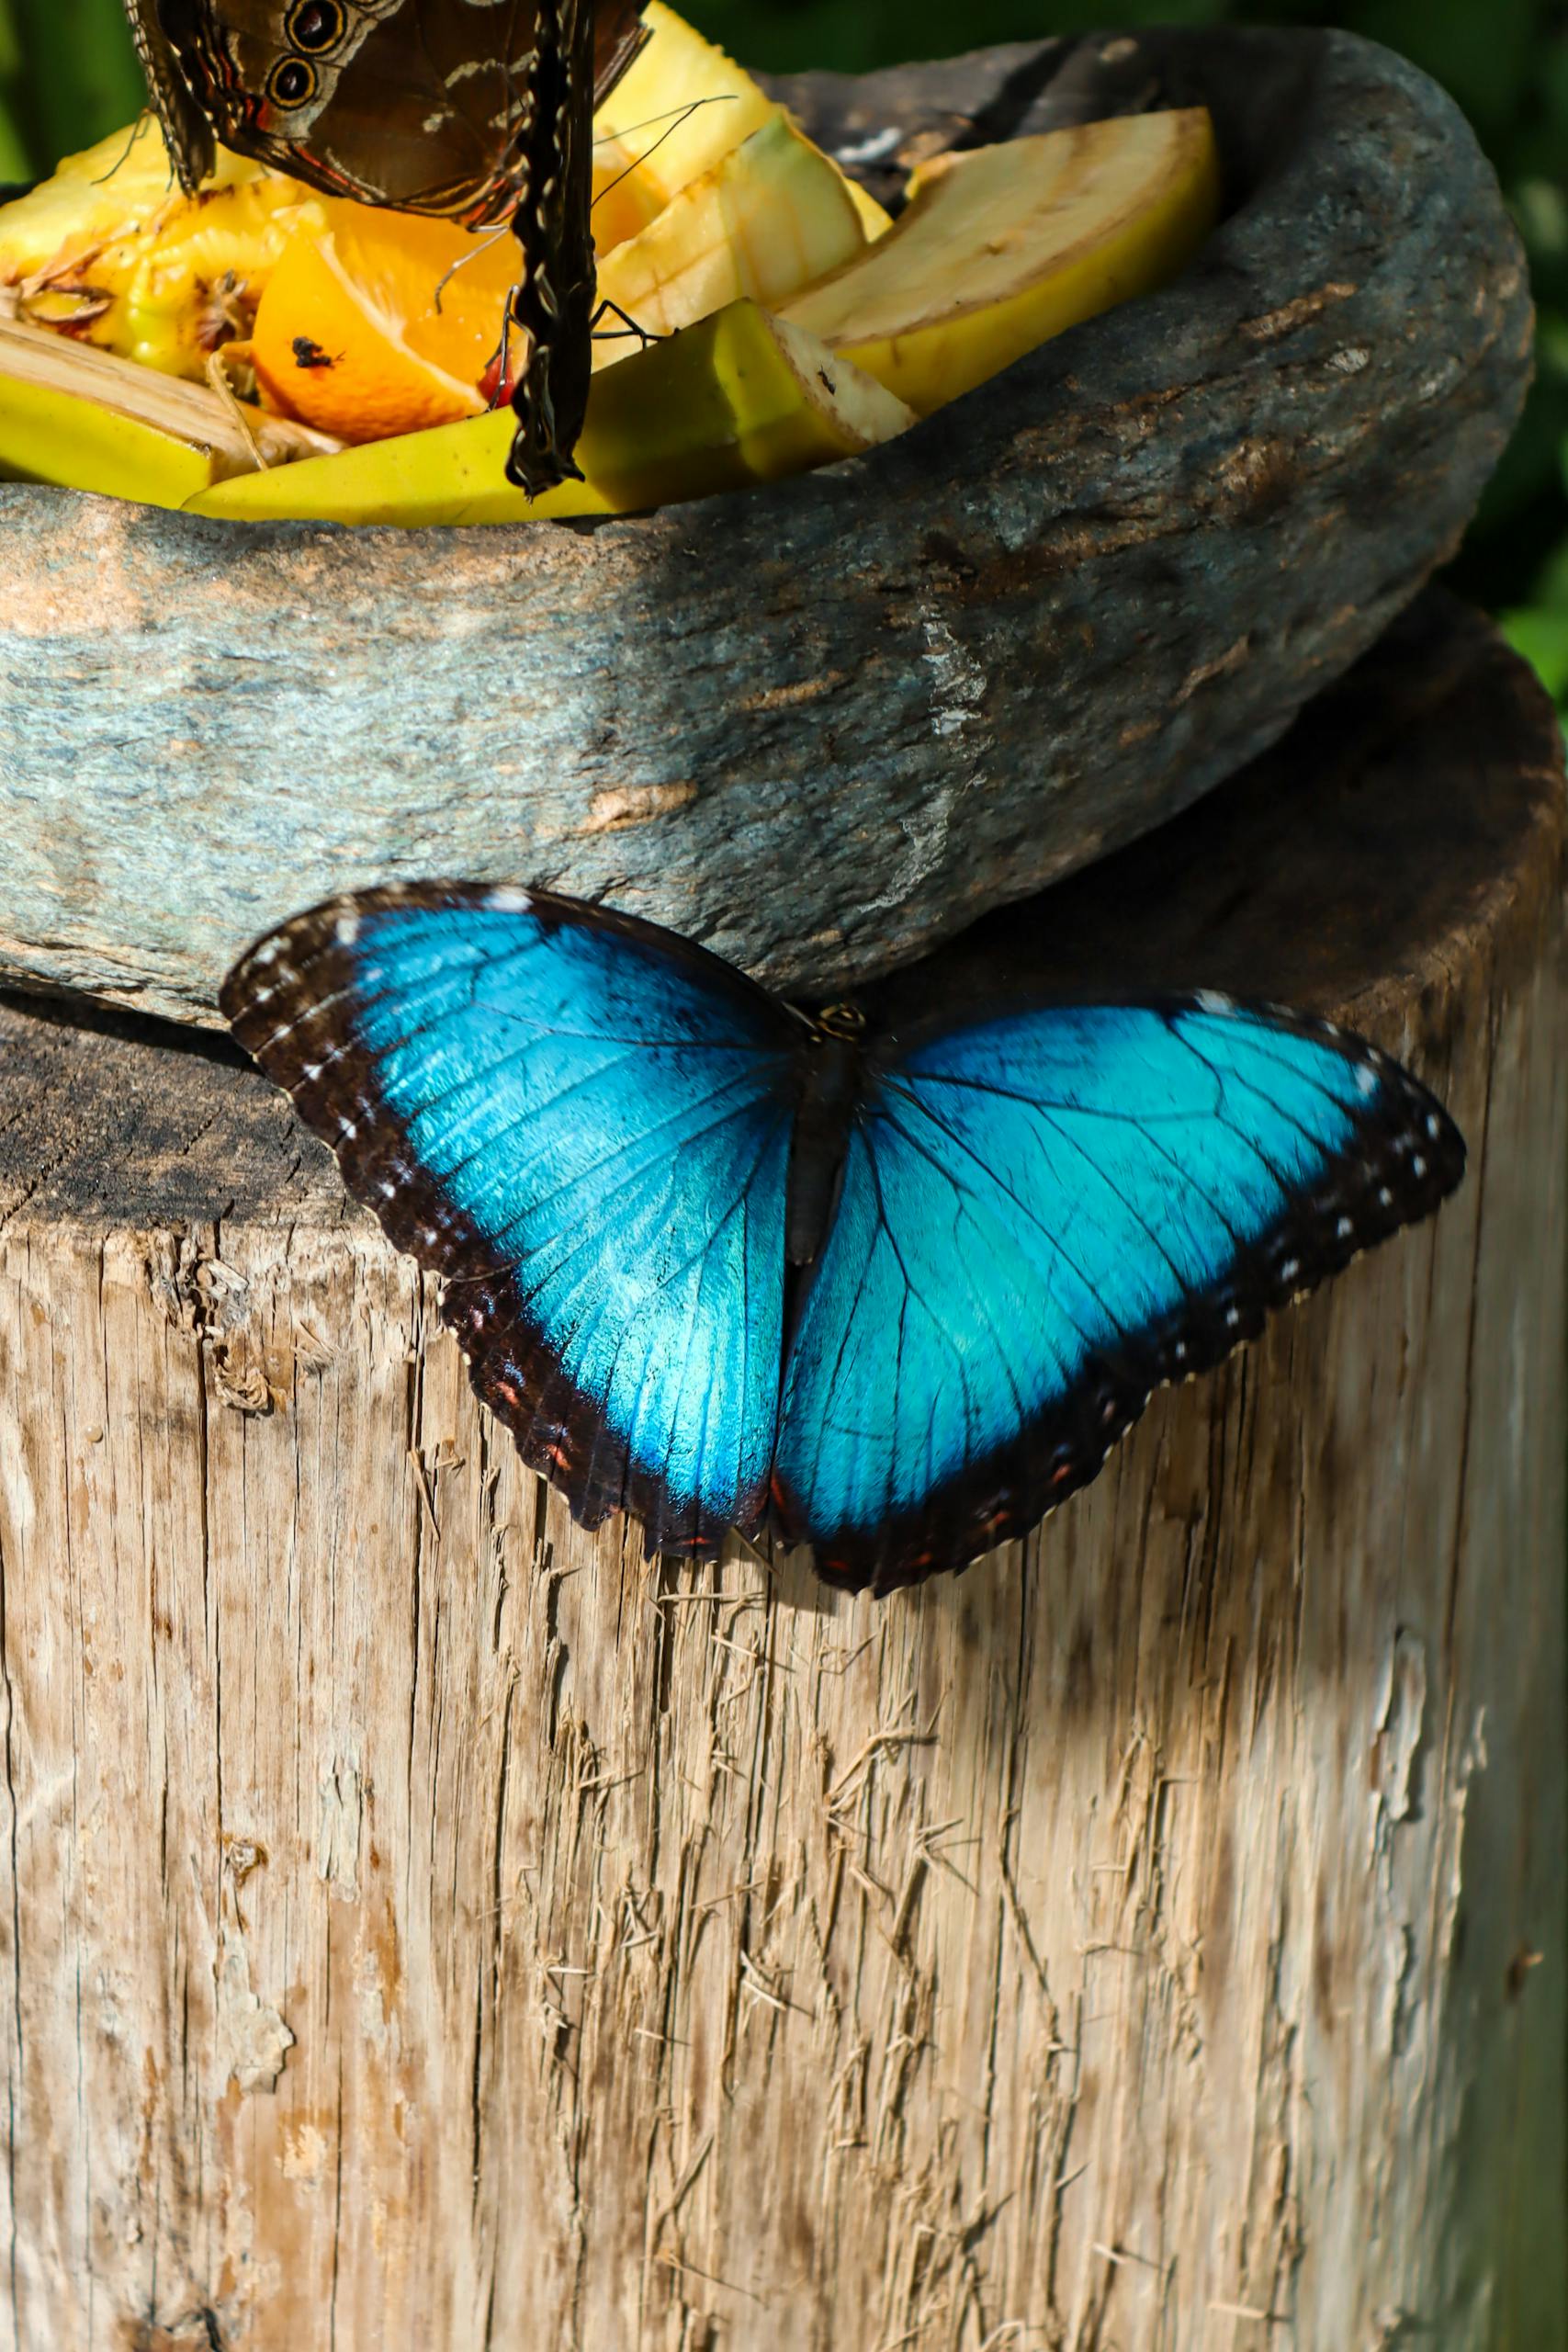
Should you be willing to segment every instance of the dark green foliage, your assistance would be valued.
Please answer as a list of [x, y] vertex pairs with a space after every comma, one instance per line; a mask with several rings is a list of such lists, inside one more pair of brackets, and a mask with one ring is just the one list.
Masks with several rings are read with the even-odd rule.
[[[783, 69], [818, 63], [853, 71], [882, 62], [1058, 31], [1123, 28], [1142, 22], [1304, 21], [1344, 24], [1404, 51], [1446, 85], [1468, 114], [1497, 167], [1527, 242], [1540, 314], [1538, 379], [1525, 420], [1484, 503], [1457, 571], [1461, 584], [1505, 614], [1511, 634], [1568, 707], [1568, 0], [972, 0], [956, 13], [949, 0], [687, 0], [692, 18], [749, 62]], [[140, 82], [118, 0], [0, 0], [0, 181], [20, 181], [129, 119], [140, 100]]]

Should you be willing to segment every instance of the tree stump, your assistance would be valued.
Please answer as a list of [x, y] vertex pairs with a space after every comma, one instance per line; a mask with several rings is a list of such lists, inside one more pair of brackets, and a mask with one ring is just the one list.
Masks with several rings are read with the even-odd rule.
[[1438, 1218], [1362, 1261], [1213, 1379], [1159, 1399], [1093, 1489], [966, 1575], [880, 1603], [828, 1593], [794, 1560], [647, 1566], [633, 1530], [581, 1533], [476, 1407], [430, 1291], [340, 1193], [329, 1158], [221, 1044], [14, 1003], [1, 1012], [0, 1240], [0, 1983], [6, 2106], [0, 2337], [30, 2352], [330, 2352], [1100, 2347], [1549, 2350], [1564, 2343], [1564, 1311], [1568, 1011], [1562, 960], [1561, 738], [1540, 692], [1483, 623], [1431, 595], [1276, 752], [1160, 834], [988, 925], [900, 984], [929, 994], [1008, 971], [1239, 989], [1338, 1009], [1432, 1082], [1469, 1134], [1470, 1175]]

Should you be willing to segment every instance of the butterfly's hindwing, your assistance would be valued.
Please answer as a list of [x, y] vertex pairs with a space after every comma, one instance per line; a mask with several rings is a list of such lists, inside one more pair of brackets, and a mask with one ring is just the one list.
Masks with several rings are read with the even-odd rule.
[[650, 1548], [710, 1549], [731, 1524], [756, 1528], [764, 1511], [782, 1346], [784, 1200], [795, 1077], [793, 1025], [780, 1008], [722, 964], [648, 926], [536, 894], [435, 885], [360, 894], [311, 911], [258, 944], [226, 982], [222, 1005], [240, 1039], [335, 1150], [348, 1188], [375, 1211], [393, 1241], [445, 1277], [442, 1312], [466, 1350], [476, 1391], [512, 1430], [526, 1461], [560, 1486], [585, 1525], [626, 1507], [644, 1521]]
[[1309, 1289], [1367, 1246], [1432, 1209], [1461, 1177], [1464, 1149], [1451, 1121], [1410, 1077], [1371, 1047], [1307, 1020], [1200, 998], [1162, 1006], [1066, 1008], [1007, 1016], [888, 1056], [861, 1106], [834, 1224], [802, 1307], [785, 1373], [773, 1487], [778, 1522], [836, 1581], [883, 1589], [966, 1562], [1089, 1481], [1158, 1384], [1208, 1368], [1260, 1329], [1266, 1311]]
[[[190, 193], [212, 166], [214, 140], [329, 193], [480, 225], [505, 218], [517, 200], [520, 145], [540, 37], [535, 0], [499, 10], [485, 0], [125, 0], [138, 51], [184, 187]], [[593, 12], [583, 101], [588, 109], [619, 80], [645, 39], [638, 0], [614, 0]]]

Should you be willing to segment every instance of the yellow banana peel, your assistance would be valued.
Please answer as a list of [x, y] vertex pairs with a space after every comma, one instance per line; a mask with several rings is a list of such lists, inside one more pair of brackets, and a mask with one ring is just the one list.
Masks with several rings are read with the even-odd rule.
[[176, 506], [231, 475], [285, 467], [295, 457], [330, 454], [337, 446], [323, 436], [227, 399], [213, 389], [180, 380], [24, 323], [0, 320], [0, 477], [46, 482], [166, 506]]
[[915, 423], [912, 410], [809, 336], [742, 300], [595, 378], [577, 458], [587, 480], [563, 484], [532, 503], [504, 481], [503, 466], [516, 424], [510, 411], [354, 448], [323, 459], [227, 481], [188, 500], [188, 511], [209, 516], [256, 520], [287, 516], [410, 526], [506, 523], [629, 513], [772, 480], [860, 453]]

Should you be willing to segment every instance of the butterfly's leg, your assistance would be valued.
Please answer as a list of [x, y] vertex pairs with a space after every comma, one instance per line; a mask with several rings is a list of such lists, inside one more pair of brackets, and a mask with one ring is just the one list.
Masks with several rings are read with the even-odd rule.
[[[669, 335], [644, 329], [613, 300], [607, 298], [599, 302], [591, 318], [590, 332], [592, 340], [613, 340], [637, 336], [641, 348], [646, 349], [657, 341], [670, 339]], [[605, 329], [599, 324], [607, 315], [621, 322], [620, 326]]]
[[505, 406], [511, 399], [511, 371], [513, 334], [517, 323], [515, 307], [522, 289], [519, 284], [509, 288], [503, 313], [500, 341], [480, 379], [479, 389], [488, 391], [488, 405], [491, 412]]

